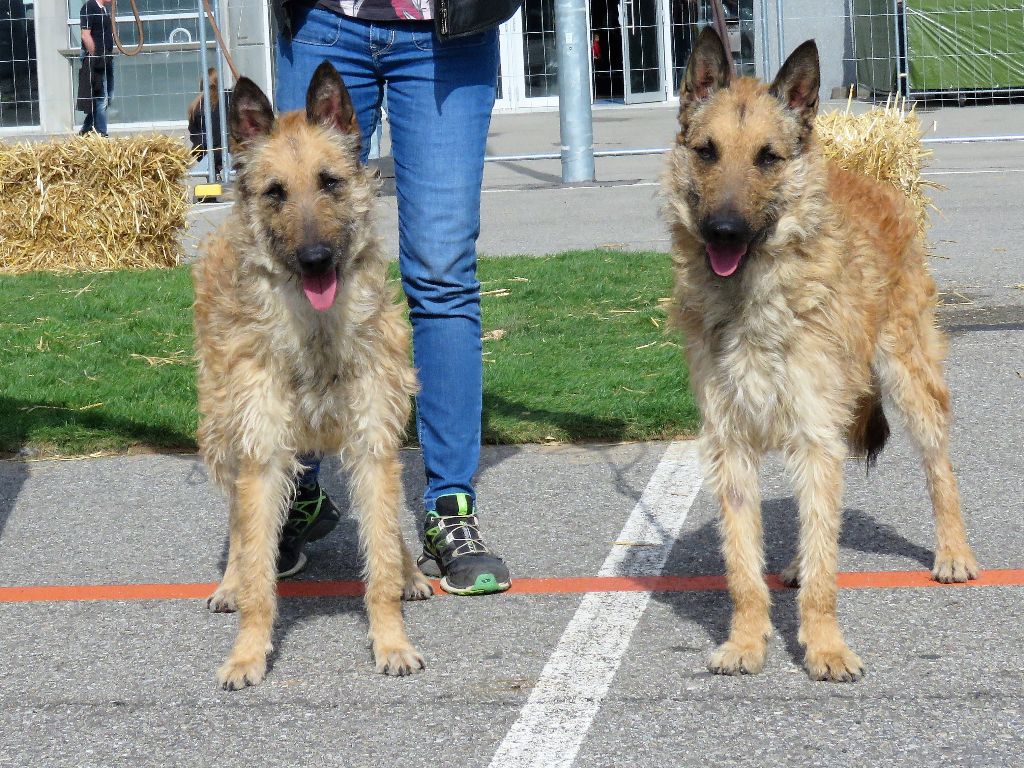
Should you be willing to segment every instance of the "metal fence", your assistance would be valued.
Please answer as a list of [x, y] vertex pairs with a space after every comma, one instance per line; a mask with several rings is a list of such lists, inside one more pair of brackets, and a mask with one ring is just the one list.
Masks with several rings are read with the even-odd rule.
[[[80, 128], [84, 115], [74, 104], [82, 61], [80, 14], [83, 0], [0, 0], [0, 136], [67, 134]], [[200, 89], [204, 52], [215, 66], [217, 50], [209, 22], [201, 27], [197, 0], [138, 0], [144, 44], [137, 56], [116, 55], [114, 59], [114, 84], [109, 113], [111, 131], [183, 129], [187, 111]], [[270, 24], [265, 0], [223, 0], [212, 3], [236, 60], [243, 62], [253, 78], [265, 83], [270, 80]], [[130, 51], [139, 40], [128, 0], [118, 1], [116, 23], [122, 45]]]
[[773, 62], [777, 68], [779, 57], [805, 39], [814, 36], [823, 52], [823, 76], [832, 86], [856, 86], [859, 98], [877, 100], [895, 92], [915, 100], [955, 105], [1005, 103], [1024, 98], [1024, 4], [1007, 0], [848, 0], [830, 11], [830, 4], [809, 0], [777, 0], [769, 7], [762, 1], [762, 12], [775, 17], [776, 25], [768, 24], [769, 38], [765, 49], [774, 53]]
[[[623, 105], [673, 105], [691, 46], [700, 30], [720, 18], [738, 71], [770, 78], [785, 55], [807, 37], [817, 38], [821, 50], [823, 98], [840, 97], [852, 90], [859, 101], [878, 102], [897, 92], [914, 100], [946, 105], [1007, 104], [1024, 102], [1024, 4], [1015, 0], [677, 0], [587, 0], [587, 60], [592, 104], [598, 109]], [[67, 134], [80, 128], [84, 115], [75, 109], [75, 86], [81, 59], [80, 0], [0, 0], [0, 136]], [[201, 30], [197, 0], [138, 0], [146, 45], [137, 57], [117, 56], [110, 130], [184, 130], [188, 108], [199, 92], [205, 51], [212, 67], [219, 64], [209, 25]], [[521, 112], [558, 108], [559, 70], [554, 0], [525, 0], [522, 11], [502, 26], [498, 111]], [[214, 5], [229, 48], [240, 70], [268, 89], [273, 78], [272, 26], [266, 0], [215, 0]], [[117, 22], [125, 46], [137, 42], [128, 0], [119, 0]]]

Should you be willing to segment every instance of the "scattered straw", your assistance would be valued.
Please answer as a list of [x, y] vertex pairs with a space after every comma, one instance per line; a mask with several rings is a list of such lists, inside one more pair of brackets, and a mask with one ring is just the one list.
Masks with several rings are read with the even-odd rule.
[[132, 353], [128, 356], [133, 359], [144, 361], [151, 367], [160, 367], [168, 365], [190, 365], [195, 362], [195, 356], [183, 350], [179, 350], [167, 357], [149, 356], [136, 353]]
[[927, 225], [927, 209], [932, 206], [924, 190], [942, 186], [922, 179], [921, 170], [931, 153], [921, 142], [923, 131], [914, 109], [907, 110], [905, 102], [897, 98], [888, 100], [885, 105], [872, 108], [862, 115], [851, 114], [849, 101], [845, 112], [834, 112], [818, 115], [816, 128], [824, 153], [845, 169], [863, 173], [894, 186], [904, 192], [915, 208], [921, 233], [925, 233]]
[[181, 250], [179, 234], [185, 223], [187, 200], [183, 182], [190, 160], [188, 149], [180, 140], [167, 136], [153, 135], [106, 139], [94, 134], [39, 143], [0, 144], [0, 273], [17, 274], [31, 271], [88, 272], [132, 268], [170, 267], [178, 263]]

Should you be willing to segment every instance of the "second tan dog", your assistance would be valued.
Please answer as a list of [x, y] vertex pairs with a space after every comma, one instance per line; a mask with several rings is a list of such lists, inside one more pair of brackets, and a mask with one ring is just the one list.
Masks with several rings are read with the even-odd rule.
[[352, 506], [359, 515], [359, 535], [364, 556], [369, 634], [378, 671], [396, 676], [421, 670], [424, 661], [405, 635], [400, 599], [428, 598], [432, 588], [416, 567], [401, 536], [397, 517], [402, 501], [398, 453], [416, 383], [409, 359], [409, 330], [386, 279], [386, 260], [374, 239], [371, 218], [374, 188], [367, 170], [359, 164], [359, 131], [350, 99], [337, 72], [327, 62], [318, 68], [308, 88], [306, 110], [275, 118], [266, 96], [245, 77], [237, 82], [228, 117], [238, 165], [238, 195], [231, 217], [205, 245], [194, 271], [196, 348], [199, 359], [200, 449], [213, 478], [226, 491], [230, 506], [229, 556], [224, 578], [208, 604], [214, 611], [240, 611], [239, 629], [233, 651], [216, 676], [221, 686], [231, 690], [258, 683], [264, 677], [276, 607], [276, 563], [280, 533], [298, 467], [297, 452], [339, 453], [349, 476]]
[[684, 332], [692, 382], [705, 420], [702, 436], [707, 475], [720, 503], [723, 550], [734, 611], [728, 640], [711, 657], [710, 670], [723, 674], [756, 673], [763, 668], [771, 626], [764, 565], [758, 468], [762, 454], [773, 449], [781, 450], [797, 491], [800, 523], [797, 556], [782, 578], [799, 586], [800, 638], [808, 672], [813, 679], [851, 681], [863, 675], [862, 661], [845, 643], [836, 618], [836, 576], [844, 461], [849, 447], [873, 460], [889, 433], [880, 398], [885, 394], [900, 412], [922, 456], [938, 532], [933, 575], [941, 582], [963, 582], [978, 576], [978, 566], [966, 539], [948, 445], [949, 395], [941, 372], [946, 343], [935, 322], [936, 287], [926, 267], [924, 247], [907, 201], [899, 192], [862, 175], [846, 172], [824, 159], [812, 132], [818, 104], [819, 68], [816, 46], [810, 40], [794, 51], [770, 86], [750, 78], [732, 79], [720, 38], [709, 28], [699, 38], [689, 62], [681, 95], [680, 130], [666, 179], [667, 209], [673, 237], [675, 320]]

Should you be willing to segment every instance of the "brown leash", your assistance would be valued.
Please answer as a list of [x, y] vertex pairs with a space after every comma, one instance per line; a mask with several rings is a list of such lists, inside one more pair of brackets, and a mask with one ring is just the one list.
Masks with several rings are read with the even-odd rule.
[[[111, 0], [111, 12], [113, 41], [119, 52], [127, 56], [136, 56], [142, 51], [144, 44], [144, 35], [141, 15], [135, 0], [129, 0], [133, 16], [133, 21], [137, 34], [137, 43], [133, 48], [127, 49], [122, 45], [118, 31], [118, 26], [116, 22], [117, 0]], [[209, 0], [203, 0], [205, 14], [211, 25], [216, 40], [235, 81], [239, 79], [239, 74], [231, 57], [213, 13]], [[201, 24], [202, 19], [198, 19]]]

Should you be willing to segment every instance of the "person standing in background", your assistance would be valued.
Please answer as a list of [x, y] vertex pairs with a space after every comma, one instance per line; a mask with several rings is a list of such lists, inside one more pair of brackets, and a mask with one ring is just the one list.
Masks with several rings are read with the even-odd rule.
[[108, 133], [107, 112], [113, 92], [114, 83], [113, 60], [113, 24], [109, 11], [109, 0], [88, 0], [80, 9], [80, 23], [82, 46], [82, 58], [77, 100], [78, 108], [86, 114], [80, 133], [84, 134], [94, 131], [106, 137]]

